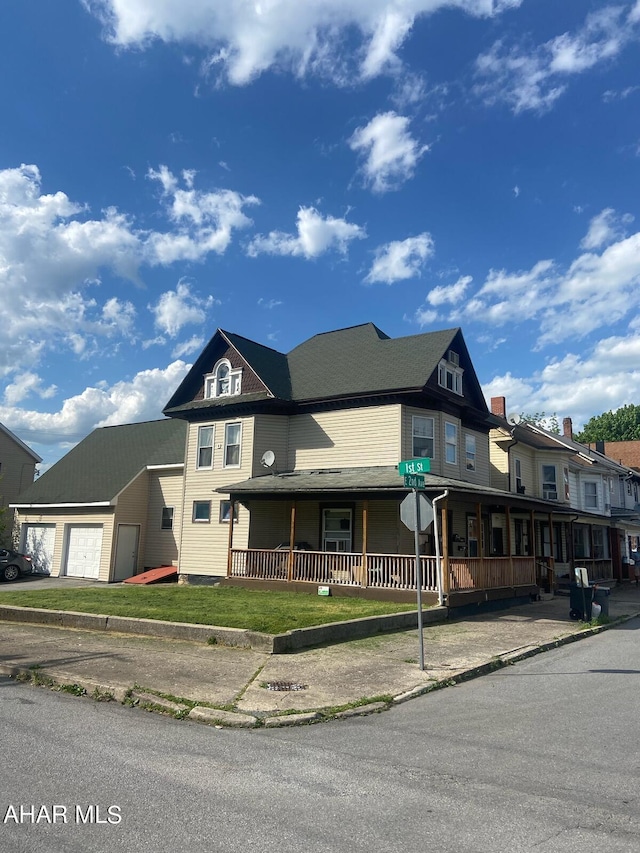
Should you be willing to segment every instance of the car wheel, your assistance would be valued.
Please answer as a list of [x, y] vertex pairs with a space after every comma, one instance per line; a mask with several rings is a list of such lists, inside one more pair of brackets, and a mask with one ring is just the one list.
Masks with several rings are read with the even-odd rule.
[[2, 576], [5, 581], [13, 581], [17, 579], [20, 574], [20, 568], [16, 565], [11, 564], [4, 567], [2, 571]]

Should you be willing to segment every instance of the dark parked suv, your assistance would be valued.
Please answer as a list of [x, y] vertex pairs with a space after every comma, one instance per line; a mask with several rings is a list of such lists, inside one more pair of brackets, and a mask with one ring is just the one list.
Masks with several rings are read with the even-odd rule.
[[31, 557], [15, 551], [0, 548], [0, 578], [6, 581], [12, 581], [23, 575], [30, 575], [33, 571], [33, 567]]

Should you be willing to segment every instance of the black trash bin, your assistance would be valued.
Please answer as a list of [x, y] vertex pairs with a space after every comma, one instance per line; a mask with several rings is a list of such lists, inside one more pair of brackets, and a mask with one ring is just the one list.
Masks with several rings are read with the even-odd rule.
[[594, 591], [593, 587], [582, 587], [576, 583], [570, 583], [570, 619], [588, 622], [593, 618], [591, 614]]
[[609, 598], [611, 590], [606, 587], [595, 586], [593, 589], [593, 601], [601, 606], [601, 616], [609, 616]]

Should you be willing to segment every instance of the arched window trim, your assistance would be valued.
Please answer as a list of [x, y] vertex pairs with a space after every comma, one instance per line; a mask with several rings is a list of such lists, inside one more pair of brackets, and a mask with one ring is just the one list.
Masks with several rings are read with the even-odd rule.
[[[204, 376], [204, 395], [206, 399], [209, 399], [226, 396], [236, 395], [241, 393], [241, 386], [242, 368], [232, 368], [228, 359], [224, 358], [218, 361], [215, 365], [212, 372]], [[223, 381], [224, 370], [226, 370], [226, 381], [223, 385]]]

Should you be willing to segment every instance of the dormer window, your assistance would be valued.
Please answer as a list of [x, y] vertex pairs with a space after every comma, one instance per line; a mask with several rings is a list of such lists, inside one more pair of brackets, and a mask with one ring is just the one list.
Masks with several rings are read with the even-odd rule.
[[204, 395], [206, 399], [216, 398], [220, 397], [240, 394], [241, 390], [241, 384], [242, 368], [236, 369], [232, 368], [230, 362], [226, 359], [222, 359], [216, 364], [212, 373], [205, 376]]
[[442, 359], [439, 364], [438, 373], [438, 384], [442, 387], [459, 395], [462, 396], [462, 382], [463, 370], [459, 365], [458, 355], [454, 351], [449, 351], [447, 355], [447, 359]]

